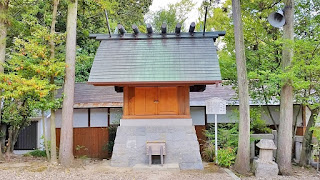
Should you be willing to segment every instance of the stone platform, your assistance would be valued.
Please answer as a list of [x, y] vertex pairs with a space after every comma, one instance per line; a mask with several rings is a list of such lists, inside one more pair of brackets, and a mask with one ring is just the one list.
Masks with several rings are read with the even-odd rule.
[[[111, 161], [111, 166], [120, 167], [132, 167], [139, 164], [143, 164], [148, 165], [149, 161], [148, 157], [146, 154], [146, 141], [166, 141], [166, 155], [164, 157], [164, 164], [179, 164], [180, 169], [203, 169], [202, 158], [201, 160], [199, 145], [194, 126], [190, 125], [190, 123], [176, 124], [169, 123], [171, 126], [166, 126], [170, 121], [174, 121], [177, 119], [168, 120], [158, 119], [156, 123], [151, 123], [152, 125], [148, 127], [149, 121], [145, 119], [146, 125], [142, 123], [137, 124], [129, 125], [120, 121], [120, 126], [118, 127]], [[159, 121], [162, 124], [158, 124]], [[151, 121], [156, 121], [154, 120], [148, 120]]]

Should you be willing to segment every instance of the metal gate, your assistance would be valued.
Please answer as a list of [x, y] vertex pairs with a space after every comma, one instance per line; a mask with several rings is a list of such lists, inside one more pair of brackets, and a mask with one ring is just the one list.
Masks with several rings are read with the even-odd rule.
[[32, 150], [37, 148], [37, 123], [39, 122], [31, 122], [30, 126], [26, 127], [20, 131], [17, 141], [14, 148], [16, 150]]

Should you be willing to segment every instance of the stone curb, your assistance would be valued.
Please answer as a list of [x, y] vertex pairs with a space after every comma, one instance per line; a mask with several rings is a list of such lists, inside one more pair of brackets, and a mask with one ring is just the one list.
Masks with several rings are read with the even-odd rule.
[[242, 180], [237, 176], [230, 170], [226, 168], [223, 168], [224, 171], [235, 180]]

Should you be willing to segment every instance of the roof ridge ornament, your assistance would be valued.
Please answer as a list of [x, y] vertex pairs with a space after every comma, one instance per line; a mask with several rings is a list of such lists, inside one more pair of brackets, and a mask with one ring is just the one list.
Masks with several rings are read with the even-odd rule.
[[190, 25], [189, 29], [189, 33], [193, 36], [195, 28], [195, 22], [192, 22]]
[[175, 28], [175, 32], [177, 36], [179, 36], [181, 31], [181, 24], [179, 23], [177, 23]]
[[133, 31], [136, 37], [139, 33], [139, 30], [137, 26], [134, 24], [132, 26]]
[[120, 24], [117, 25], [118, 31], [119, 32], [121, 37], [126, 33], [126, 31], [124, 27]]

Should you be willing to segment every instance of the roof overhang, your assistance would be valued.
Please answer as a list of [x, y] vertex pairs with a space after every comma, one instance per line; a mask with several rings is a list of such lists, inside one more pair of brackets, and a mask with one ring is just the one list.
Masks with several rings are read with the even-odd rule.
[[144, 81], [138, 82], [140, 81], [134, 82], [89, 82], [87, 83], [96, 86], [143, 86], [141, 85], [145, 86], [147, 85], [152, 86], [156, 85], [167, 86], [187, 85], [191, 86], [192, 85], [196, 85], [217, 84], [222, 83], [222, 80], [217, 80], [213, 81]]

